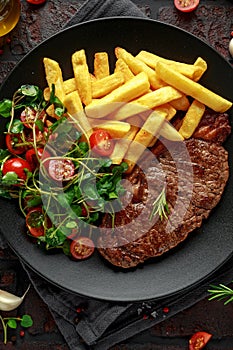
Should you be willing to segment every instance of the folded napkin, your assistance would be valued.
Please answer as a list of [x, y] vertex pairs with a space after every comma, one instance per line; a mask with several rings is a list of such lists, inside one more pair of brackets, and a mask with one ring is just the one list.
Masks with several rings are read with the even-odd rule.
[[[171, 297], [156, 301], [151, 300], [146, 302], [134, 303], [123, 303], [105, 302], [79, 296], [60, 289], [42, 278], [32, 271], [21, 262], [33, 286], [44, 301], [48, 306], [55, 320], [60, 331], [63, 335], [70, 349], [71, 350], [79, 350], [90, 348], [94, 350], [106, 350], [117, 343], [122, 342], [126, 339], [147, 329], [160, 322], [193, 305], [203, 298], [207, 296], [209, 285], [221, 283], [228, 284], [233, 276], [233, 259], [231, 259], [215, 273], [207, 279], [198, 285], [184, 292]], [[146, 17], [145, 12], [128, 0], [93, 0], [85, 2], [74, 17], [70, 20], [69, 25], [76, 24], [85, 21], [102, 17], [125, 16], [129, 16]], [[2, 235], [0, 235], [0, 245], [5, 249], [7, 245]]]

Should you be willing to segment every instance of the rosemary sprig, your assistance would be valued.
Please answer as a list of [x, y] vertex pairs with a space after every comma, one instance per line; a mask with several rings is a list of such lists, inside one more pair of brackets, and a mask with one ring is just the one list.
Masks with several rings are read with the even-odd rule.
[[158, 214], [160, 218], [161, 222], [165, 217], [167, 220], [167, 212], [169, 215], [169, 210], [168, 205], [166, 199], [165, 187], [164, 186], [161, 192], [158, 196], [153, 203], [153, 208], [150, 214], [149, 218], [151, 221], [154, 217], [154, 216]]
[[211, 295], [209, 299], [207, 300], [211, 300], [216, 299], [220, 301], [221, 300], [227, 299], [224, 303], [224, 305], [226, 305], [231, 302], [233, 301], [233, 289], [222, 284], [217, 285], [219, 286], [211, 285], [210, 287], [212, 288], [207, 291], [211, 294]]

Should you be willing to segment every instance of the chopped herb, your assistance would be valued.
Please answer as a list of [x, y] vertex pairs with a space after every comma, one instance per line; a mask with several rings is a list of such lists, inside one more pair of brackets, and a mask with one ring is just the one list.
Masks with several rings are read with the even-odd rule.
[[153, 208], [149, 218], [151, 220], [158, 214], [160, 218], [161, 222], [165, 217], [167, 220], [167, 212], [169, 215], [169, 210], [166, 199], [165, 187], [164, 187], [159, 195], [153, 203]]

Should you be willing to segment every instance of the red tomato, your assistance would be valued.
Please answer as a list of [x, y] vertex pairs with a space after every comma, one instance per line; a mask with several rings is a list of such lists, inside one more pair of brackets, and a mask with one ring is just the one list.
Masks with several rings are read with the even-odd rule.
[[48, 170], [50, 177], [56, 181], [58, 181], [69, 180], [74, 174], [75, 168], [74, 164], [71, 160], [63, 158], [59, 158], [61, 159], [51, 159], [49, 162], [48, 166]]
[[[35, 121], [36, 115], [37, 115], [37, 111], [35, 109], [28, 107], [26, 107], [22, 112], [20, 116], [20, 118], [25, 127], [30, 128], [32, 128]], [[43, 110], [38, 112], [38, 119], [42, 120], [46, 115], [46, 112]]]
[[32, 236], [36, 237], [43, 236], [44, 234], [44, 225], [43, 227], [44, 219], [44, 215], [41, 207], [36, 207], [38, 208], [34, 208], [27, 213], [26, 218], [26, 224]]
[[196, 9], [199, 4], [200, 0], [174, 0], [174, 4], [177, 9], [183, 12], [190, 12]]
[[[33, 148], [30, 149], [26, 151], [25, 157], [28, 162], [31, 166], [32, 169], [34, 170], [38, 167], [39, 163], [36, 153], [35, 149]], [[43, 154], [44, 149], [43, 148], [38, 148], [37, 151], [37, 153], [40, 160]]]
[[4, 162], [2, 170], [3, 175], [6, 175], [6, 173], [11, 172], [15, 172], [18, 176], [21, 179], [25, 180], [26, 178], [26, 172], [23, 170], [26, 169], [32, 171], [30, 164], [26, 160], [19, 158], [12, 158], [8, 159]]
[[109, 156], [113, 152], [114, 146], [114, 142], [112, 139], [110, 134], [106, 131], [101, 129], [98, 129], [92, 133], [90, 137], [90, 145], [94, 152], [102, 156]]
[[194, 333], [189, 341], [189, 350], [199, 350], [203, 349], [212, 336], [213, 335], [206, 332], [202, 331]]
[[25, 152], [26, 148], [25, 146], [17, 146], [17, 144], [21, 144], [23, 142], [20, 134], [7, 134], [5, 139], [6, 145], [9, 151], [13, 154], [17, 154], [17, 155], [21, 154]]
[[93, 254], [95, 249], [93, 241], [89, 238], [87, 237], [79, 237], [71, 242], [70, 249], [71, 254], [74, 259], [80, 260], [85, 259], [89, 257]]
[[27, 0], [28, 3], [38, 5], [42, 4], [46, 2], [46, 0]]

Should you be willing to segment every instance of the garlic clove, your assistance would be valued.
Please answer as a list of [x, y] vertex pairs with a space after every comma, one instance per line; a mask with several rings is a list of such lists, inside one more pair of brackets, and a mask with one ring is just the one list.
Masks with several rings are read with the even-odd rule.
[[232, 57], [233, 57], [233, 38], [232, 38], [229, 43], [229, 51]]
[[30, 286], [30, 284], [22, 297], [19, 297], [6, 291], [2, 290], [0, 290], [0, 311], [11, 311], [17, 308], [23, 301], [28, 291], [29, 291]]

